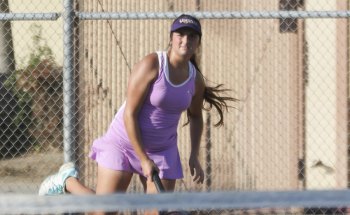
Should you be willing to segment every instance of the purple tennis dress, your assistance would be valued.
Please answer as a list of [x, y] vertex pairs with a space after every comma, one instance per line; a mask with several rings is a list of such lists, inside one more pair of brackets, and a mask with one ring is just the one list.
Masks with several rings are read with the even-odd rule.
[[[146, 97], [144, 103], [139, 112], [138, 119], [141, 135], [142, 143], [148, 156], [153, 160], [160, 170], [159, 177], [166, 179], [178, 179], [183, 177], [182, 168], [177, 145], [177, 129], [181, 113], [187, 109], [190, 105], [195, 88], [195, 67], [189, 62], [189, 74], [188, 79], [181, 84], [177, 85], [172, 84], [169, 79], [169, 72], [166, 52], [157, 52], [159, 63], [159, 74], [157, 80], [152, 84]], [[123, 119], [123, 115], [125, 107], [125, 101], [116, 114], [106, 133], [101, 137], [94, 141], [91, 150], [90, 157], [98, 162], [101, 166], [115, 170], [127, 171], [143, 175], [141, 168], [140, 162], [134, 151], [127, 134]]]

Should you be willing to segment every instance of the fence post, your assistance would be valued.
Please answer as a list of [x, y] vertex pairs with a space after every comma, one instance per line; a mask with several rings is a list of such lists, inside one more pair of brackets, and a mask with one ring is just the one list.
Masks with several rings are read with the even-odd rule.
[[207, 191], [211, 191], [212, 179], [212, 166], [211, 151], [212, 146], [211, 141], [211, 116], [210, 112], [207, 112], [205, 126], [205, 170], [206, 180], [205, 182]]
[[63, 18], [63, 48], [64, 52], [63, 65], [63, 134], [64, 156], [64, 161], [69, 162], [74, 160], [74, 152], [75, 128], [75, 119], [74, 115], [75, 111], [75, 106], [74, 102], [75, 100], [74, 73], [74, 69], [73, 65], [74, 61], [73, 54], [74, 43], [73, 36], [73, 23], [74, 17], [73, 0], [63, 0], [64, 7]]

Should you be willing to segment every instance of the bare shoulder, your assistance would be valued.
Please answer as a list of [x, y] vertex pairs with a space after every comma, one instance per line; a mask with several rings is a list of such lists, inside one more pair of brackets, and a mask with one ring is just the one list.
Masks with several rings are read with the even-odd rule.
[[145, 66], [147, 66], [149, 68], [153, 68], [157, 67], [157, 69], [159, 65], [158, 61], [158, 57], [157, 53], [151, 53], [147, 55], [140, 60], [138, 64]]
[[136, 63], [132, 71], [132, 76], [141, 76], [147, 80], [149, 80], [150, 81], [155, 79], [158, 75], [159, 68], [158, 57], [156, 53], [151, 53], [142, 58], [138, 63]]

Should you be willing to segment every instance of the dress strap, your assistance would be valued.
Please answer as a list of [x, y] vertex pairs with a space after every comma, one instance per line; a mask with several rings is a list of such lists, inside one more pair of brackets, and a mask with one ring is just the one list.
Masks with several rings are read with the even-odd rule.
[[159, 77], [164, 71], [164, 53], [166, 52], [162, 51], [158, 51], [156, 52], [158, 56], [159, 68]]

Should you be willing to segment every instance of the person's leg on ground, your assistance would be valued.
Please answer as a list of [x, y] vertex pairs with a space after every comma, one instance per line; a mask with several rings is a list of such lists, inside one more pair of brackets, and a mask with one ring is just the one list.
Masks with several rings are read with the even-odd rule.
[[80, 182], [78, 178], [72, 177], [70, 177], [66, 179], [66, 185], [65, 187], [67, 192], [72, 193], [70, 194], [80, 195], [91, 194], [95, 194], [95, 191], [85, 186]]
[[[75, 167], [74, 163], [70, 162], [69, 162], [62, 165], [57, 173], [49, 176], [41, 183], [39, 190], [39, 195], [58, 195], [65, 194], [66, 192], [70, 192], [66, 189], [67, 181], [69, 181], [73, 178], [77, 180], [78, 182], [78, 172], [76, 168]], [[92, 192], [91, 190], [88, 192]], [[83, 186], [82, 183], [81, 186]]]

